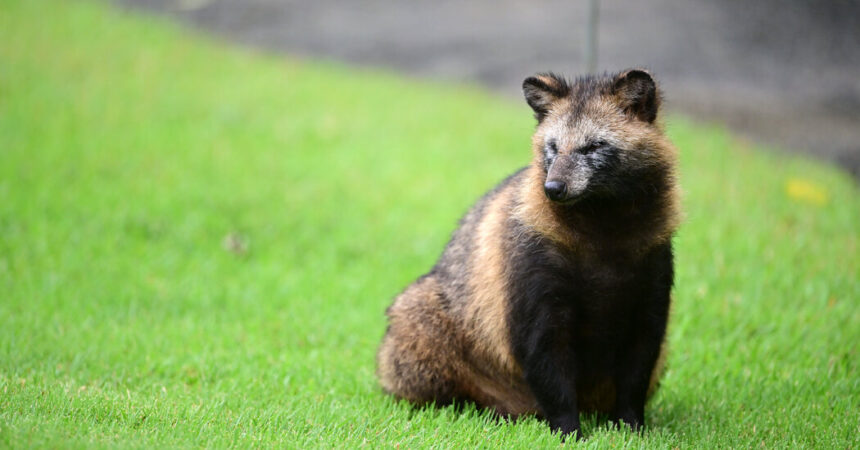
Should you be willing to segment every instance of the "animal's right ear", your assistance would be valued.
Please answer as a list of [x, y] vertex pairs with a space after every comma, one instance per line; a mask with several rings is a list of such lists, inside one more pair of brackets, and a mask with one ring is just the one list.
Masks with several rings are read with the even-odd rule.
[[533, 109], [536, 118], [540, 123], [548, 113], [553, 103], [569, 94], [570, 88], [567, 82], [562, 78], [552, 73], [545, 73], [530, 77], [524, 80], [522, 87], [525, 98], [530, 107]]

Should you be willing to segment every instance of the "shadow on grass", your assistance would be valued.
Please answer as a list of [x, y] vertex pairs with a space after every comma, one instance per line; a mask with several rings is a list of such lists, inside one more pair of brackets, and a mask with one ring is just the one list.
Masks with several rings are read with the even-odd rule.
[[492, 421], [498, 423], [508, 419], [498, 414], [493, 409], [481, 407], [469, 400], [456, 399], [448, 403], [440, 403], [432, 402], [421, 405], [417, 405], [402, 399], [393, 399], [398, 404], [407, 405], [409, 409], [407, 419], [411, 420], [417, 416], [431, 419], [448, 418], [455, 420], [459, 420], [462, 418], [485, 418], [488, 422]]
[[[600, 436], [612, 433], [620, 433], [625, 436], [636, 435], [646, 437], [650, 434], [683, 434], [690, 431], [691, 427], [695, 427], [696, 421], [690, 419], [695, 417], [699, 418], [721, 414], [716, 406], [701, 402], [689, 404], [684, 399], [666, 404], [646, 406], [646, 426], [637, 433], [628, 427], [611, 422], [607, 414], [595, 412], [581, 413], [581, 422], [584, 440], [594, 436]], [[458, 399], [446, 404], [429, 403], [422, 405], [416, 405], [401, 399], [392, 399], [396, 404], [408, 406], [406, 419], [411, 421], [418, 418], [431, 421], [446, 420], [453, 424], [458, 421], [478, 419], [486, 424], [502, 427], [535, 421], [545, 427], [547, 432], [551, 432], [547, 421], [540, 414], [529, 414], [517, 416], [501, 415], [491, 408], [482, 407], [469, 400]]]

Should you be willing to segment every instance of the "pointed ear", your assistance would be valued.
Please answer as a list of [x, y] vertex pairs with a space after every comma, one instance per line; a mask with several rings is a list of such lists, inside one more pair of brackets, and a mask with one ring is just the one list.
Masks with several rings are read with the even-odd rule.
[[552, 73], [545, 73], [530, 77], [524, 80], [522, 87], [525, 98], [527, 102], [534, 111], [536, 119], [540, 122], [548, 113], [553, 103], [569, 94], [570, 88], [567, 82], [562, 78]]
[[660, 100], [655, 81], [648, 72], [638, 69], [631, 69], [621, 73], [616, 76], [612, 89], [622, 109], [633, 118], [652, 124], [656, 118], [659, 107]]

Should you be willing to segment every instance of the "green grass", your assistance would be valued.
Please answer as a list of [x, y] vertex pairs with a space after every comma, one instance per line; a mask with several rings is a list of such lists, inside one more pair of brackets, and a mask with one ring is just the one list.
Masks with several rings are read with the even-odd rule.
[[[560, 444], [541, 421], [499, 422], [471, 407], [414, 410], [381, 394], [374, 377], [374, 354], [385, 325], [382, 311], [399, 290], [433, 264], [459, 217], [481, 193], [528, 160], [532, 120], [526, 105], [497, 99], [477, 89], [404, 80], [388, 74], [299, 61], [225, 47], [154, 19], [129, 17], [97, 3], [4, 0], [0, 6], [0, 447], [249, 447], [552, 447]], [[698, 125], [670, 117], [669, 132], [681, 151], [686, 220], [676, 240], [678, 274], [668, 370], [662, 387], [647, 409], [648, 432], [641, 436], [609, 429], [591, 419], [585, 421], [586, 446], [729, 447], [857, 447], [860, 443], [860, 295], [858, 249], [860, 201], [856, 184], [843, 172], [808, 161], [757, 150], [717, 128]]]

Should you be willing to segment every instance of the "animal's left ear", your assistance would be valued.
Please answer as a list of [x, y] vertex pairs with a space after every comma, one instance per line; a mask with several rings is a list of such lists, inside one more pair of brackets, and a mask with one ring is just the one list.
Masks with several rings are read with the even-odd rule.
[[613, 92], [617, 98], [622, 109], [632, 117], [652, 124], [656, 118], [659, 107], [660, 100], [655, 81], [649, 73], [640, 69], [631, 69], [618, 74], [613, 84]]

